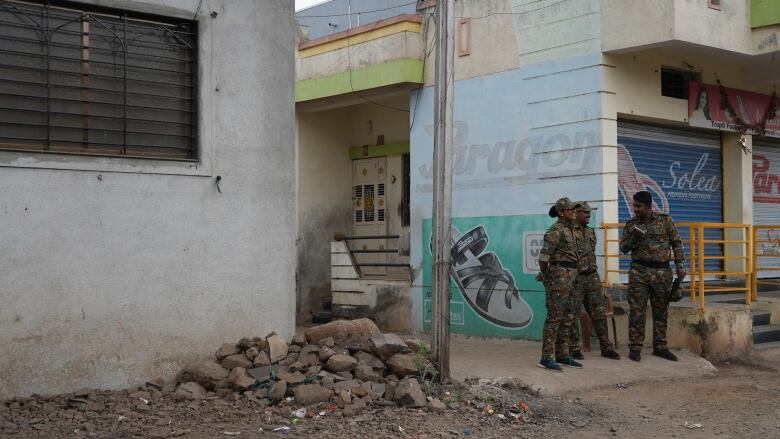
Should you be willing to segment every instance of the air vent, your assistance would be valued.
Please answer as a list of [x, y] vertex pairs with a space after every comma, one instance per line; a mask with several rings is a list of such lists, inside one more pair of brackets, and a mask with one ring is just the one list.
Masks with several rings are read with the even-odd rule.
[[356, 210], [355, 213], [355, 222], [362, 222], [363, 220], [363, 211], [361, 210]]
[[354, 186], [354, 198], [362, 198], [362, 185], [357, 185], [359, 186]]
[[377, 221], [381, 222], [385, 221], [385, 209], [379, 209], [377, 213]]
[[382, 197], [383, 196], [385, 195], [385, 184], [381, 183], [379, 184], [378, 185], [378, 196]]

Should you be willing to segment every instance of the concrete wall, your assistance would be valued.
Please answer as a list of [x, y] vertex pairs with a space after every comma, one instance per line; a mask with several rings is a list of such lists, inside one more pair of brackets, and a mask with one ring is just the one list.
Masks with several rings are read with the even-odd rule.
[[[213, 354], [220, 343], [275, 331], [288, 338], [294, 329], [295, 206], [294, 202], [293, 3], [268, 0], [212, 0], [203, 4], [197, 17], [199, 24], [200, 144], [202, 160], [197, 163], [0, 153], [0, 213], [5, 230], [0, 235], [0, 284], [0, 398], [33, 393], [52, 394], [82, 387], [123, 388], [157, 376], [172, 376], [186, 360]], [[195, 14], [198, 0], [139, 1], [93, 0], [87, 2], [191, 19]], [[218, 192], [214, 177], [222, 176], [222, 193]]]
[[[517, 55], [517, 41], [515, 35], [515, 21], [512, 13], [511, 0], [462, 0], [455, 2], [456, 39], [454, 62], [454, 74], [456, 80], [465, 79], [512, 69], [519, 67], [519, 59]], [[435, 8], [429, 8], [423, 11], [423, 37], [426, 42], [426, 52], [425, 85], [432, 85], [435, 79]], [[470, 44], [470, 52], [467, 56], [459, 54], [459, 48]], [[462, 26], [458, 23], [464, 18], [470, 22]]]
[[706, 0], [602, 0], [602, 47], [605, 52], [654, 47], [683, 42], [749, 55], [765, 53], [777, 49], [777, 42], [779, 26], [775, 25], [751, 30], [750, 4], [749, 0], [721, 1], [721, 11], [709, 8]]

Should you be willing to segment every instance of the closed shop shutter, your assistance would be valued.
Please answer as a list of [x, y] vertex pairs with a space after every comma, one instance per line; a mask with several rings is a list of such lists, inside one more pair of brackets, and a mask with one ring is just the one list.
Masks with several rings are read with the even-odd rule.
[[[618, 181], [619, 221], [624, 222], [633, 217], [632, 198], [637, 191], [646, 190], [653, 195], [655, 210], [672, 215], [676, 223], [687, 222], [723, 222], [722, 165], [720, 133], [712, 131], [684, 130], [629, 122], [618, 121]], [[707, 244], [704, 255], [723, 256], [723, 246], [719, 244]], [[720, 260], [714, 259], [705, 263], [707, 271], [718, 271], [722, 265]], [[705, 238], [715, 240], [723, 239], [720, 230], [705, 231]], [[681, 226], [680, 230], [688, 255], [689, 229]]]
[[[780, 224], [780, 140], [772, 139], [761, 139], [753, 137], [753, 217], [755, 225], [775, 225]], [[758, 245], [759, 254], [766, 256], [759, 259], [759, 265], [769, 267], [780, 268], [780, 230], [759, 229], [759, 241]], [[780, 277], [780, 271], [759, 271], [759, 277]], [[777, 255], [777, 258], [765, 257]]]

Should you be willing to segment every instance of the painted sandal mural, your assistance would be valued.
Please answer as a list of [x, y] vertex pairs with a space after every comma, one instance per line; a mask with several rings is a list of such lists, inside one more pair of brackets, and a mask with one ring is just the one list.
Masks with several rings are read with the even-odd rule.
[[468, 305], [481, 317], [496, 325], [509, 328], [522, 328], [529, 325], [533, 318], [533, 311], [525, 300], [521, 297], [511, 273], [503, 267], [497, 255], [493, 252], [484, 252], [490, 240], [483, 226], [477, 226], [463, 235], [454, 225], [451, 230], [452, 245], [451, 250], [452, 261], [451, 276]]

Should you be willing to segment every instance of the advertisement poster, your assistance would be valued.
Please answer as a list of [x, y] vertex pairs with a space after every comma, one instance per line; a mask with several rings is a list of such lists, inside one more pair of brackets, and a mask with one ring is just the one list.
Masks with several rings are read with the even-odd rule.
[[[738, 132], [738, 130], [734, 122], [734, 115], [729, 113], [727, 109], [721, 108], [721, 90], [719, 85], [696, 83], [690, 83], [688, 108], [689, 126]], [[734, 89], [726, 88], [727, 96], [732, 108], [747, 125], [754, 126], [762, 120], [768, 108], [771, 96]], [[767, 120], [765, 135], [771, 137], [780, 137], [780, 111], [773, 119]], [[753, 130], [748, 130], [747, 134], [758, 134]], [[780, 98], [777, 105], [780, 106]]]
[[[527, 215], [463, 218], [452, 218], [452, 242], [453, 265], [450, 278], [451, 300], [450, 304], [451, 332], [461, 334], [532, 339], [541, 340], [544, 321], [546, 317], [544, 286], [534, 279], [538, 272], [538, 258], [546, 229], [555, 221], [546, 214], [540, 215]], [[423, 249], [423, 265], [424, 329], [429, 330], [431, 322], [431, 221], [427, 218], [423, 223], [423, 235], [427, 244]], [[591, 219], [591, 225], [598, 224], [595, 215]]]

